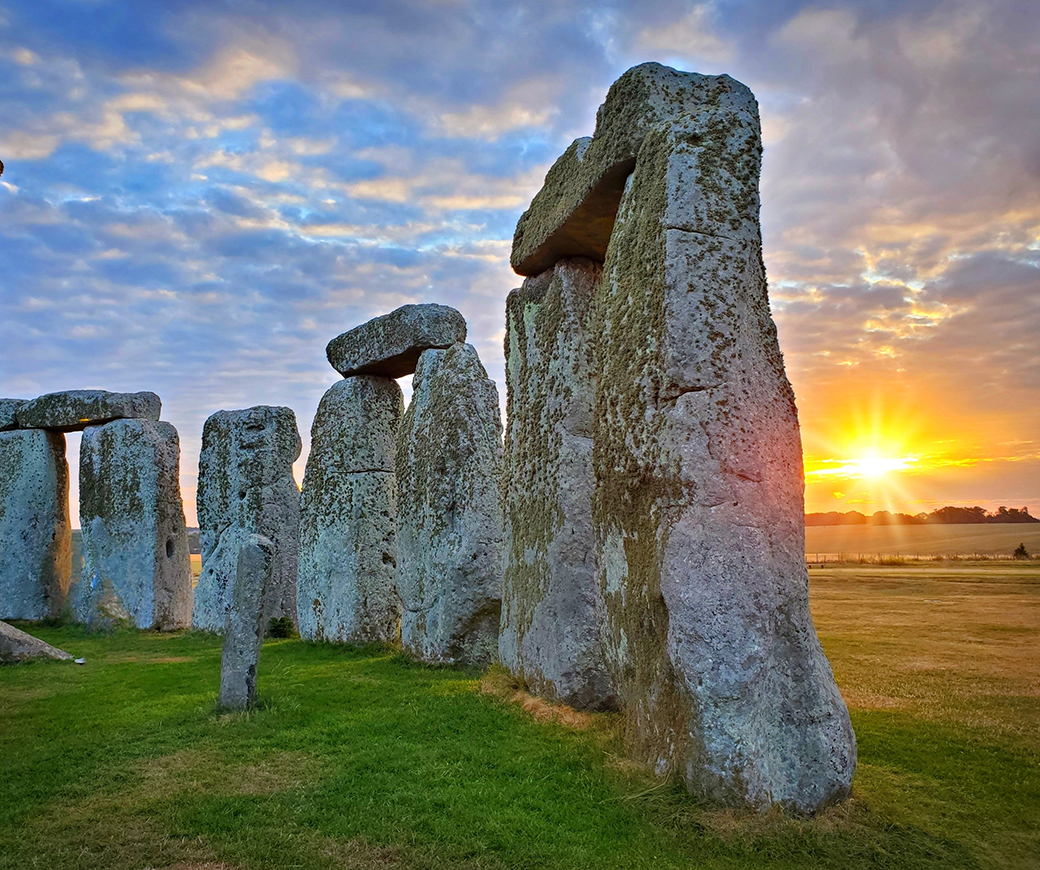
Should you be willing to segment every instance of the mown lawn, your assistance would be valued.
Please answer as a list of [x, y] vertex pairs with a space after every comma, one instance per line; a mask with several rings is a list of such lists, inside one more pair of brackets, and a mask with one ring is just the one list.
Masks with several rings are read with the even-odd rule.
[[0, 668], [0, 868], [176, 868], [182, 870], [261, 868], [1017, 868], [1040, 867], [1040, 666], [1037, 624], [1040, 576], [968, 597], [951, 581], [861, 575], [814, 577], [814, 614], [853, 714], [861, 754], [853, 801], [811, 820], [748, 816], [698, 805], [674, 786], [659, 784], [621, 759], [615, 718], [556, 715], [543, 705], [511, 701], [502, 675], [418, 667], [391, 650], [358, 650], [279, 639], [265, 644], [260, 676], [262, 707], [246, 714], [224, 714], [213, 708], [219, 680], [220, 640], [193, 634], [124, 633], [87, 637], [81, 628], [24, 627], [88, 661], [83, 666], [49, 663]]

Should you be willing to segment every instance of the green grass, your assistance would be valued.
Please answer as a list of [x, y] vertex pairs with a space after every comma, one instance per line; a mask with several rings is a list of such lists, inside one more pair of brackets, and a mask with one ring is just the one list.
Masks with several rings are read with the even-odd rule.
[[[616, 717], [568, 717], [582, 728], [541, 721], [497, 694], [480, 690], [503, 683], [471, 671], [419, 667], [388, 649], [357, 650], [286, 639], [265, 643], [259, 678], [262, 704], [252, 712], [231, 714], [216, 710], [220, 641], [195, 634], [120, 633], [87, 637], [80, 627], [27, 629], [86, 660], [85, 666], [45, 663], [0, 668], [0, 868], [176, 868], [182, 870], [281, 868], [1029, 868], [1040, 866], [1040, 730], [1037, 726], [1040, 656], [1036, 656], [1040, 577], [1008, 579], [968, 592], [956, 580], [869, 574], [865, 567], [857, 575], [814, 577], [814, 616], [853, 715], [861, 752], [853, 800], [812, 820], [750, 816], [698, 805], [672, 784], [660, 784], [620, 758]], [[957, 599], [948, 606], [923, 601]]]

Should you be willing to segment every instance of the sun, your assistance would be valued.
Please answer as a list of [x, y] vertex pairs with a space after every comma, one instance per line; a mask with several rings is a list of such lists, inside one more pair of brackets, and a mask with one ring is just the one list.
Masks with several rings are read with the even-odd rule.
[[900, 457], [886, 456], [875, 451], [863, 454], [845, 464], [844, 470], [851, 475], [874, 479], [882, 477], [891, 472], [907, 470], [914, 464], [913, 457]]

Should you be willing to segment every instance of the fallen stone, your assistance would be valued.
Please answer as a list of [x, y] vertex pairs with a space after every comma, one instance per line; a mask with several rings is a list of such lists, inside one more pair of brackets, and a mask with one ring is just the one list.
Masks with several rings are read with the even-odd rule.
[[275, 560], [265, 608], [270, 617], [288, 617], [296, 624], [297, 570], [299, 545], [300, 493], [293, 475], [292, 463], [299, 457], [302, 447], [294, 412], [288, 407], [259, 406], [242, 410], [220, 411], [210, 416], [204, 426], [199, 465], [197, 500], [202, 570], [196, 590], [192, 625], [197, 629], [216, 632], [223, 631], [237, 569], [240, 532], [256, 533], [275, 544]]
[[152, 392], [116, 393], [100, 390], [78, 390], [51, 393], [26, 402], [17, 409], [16, 418], [20, 428], [37, 428], [64, 432], [81, 431], [88, 427], [102, 424], [118, 419], [140, 419], [158, 421], [162, 405], [159, 396]]
[[396, 378], [414, 374], [420, 354], [427, 349], [448, 347], [455, 343], [464, 341], [466, 336], [466, 322], [459, 312], [447, 306], [432, 304], [404, 305], [388, 314], [373, 319], [341, 335], [329, 342], [327, 349], [328, 361], [344, 378], [362, 374]]
[[401, 640], [404, 650], [420, 661], [485, 666], [497, 657], [501, 596], [502, 513], [499, 498], [502, 463], [501, 421], [497, 391], [471, 345], [458, 343], [445, 350], [433, 349], [422, 352], [413, 380], [413, 394], [398, 434], [396, 464], [398, 486], [397, 583], [402, 603]]
[[587, 259], [559, 260], [554, 269], [528, 280], [507, 299], [506, 366], [508, 397], [503, 495], [505, 526], [503, 606], [499, 650], [502, 663], [532, 691], [580, 710], [611, 709], [617, 701], [605, 660], [602, 631], [605, 613], [596, 567], [592, 517], [593, 469], [593, 411], [596, 363], [588, 313], [602, 267]]
[[682, 774], [691, 793], [728, 804], [811, 813], [848, 795], [857, 755], [849, 717], [812, 625], [804, 553], [803, 469], [797, 413], [770, 314], [758, 226], [759, 128], [754, 97], [728, 78], [708, 88], [698, 82], [682, 115], [647, 129], [618, 210], [591, 317], [599, 361], [594, 422], [594, 524], [606, 614], [608, 658], [626, 717], [626, 733], [632, 754], [661, 774]]
[[527, 277], [541, 274], [563, 257], [584, 257], [603, 262], [627, 177], [632, 173], [644, 137], [656, 124], [689, 113], [701, 112], [705, 106], [731, 111], [729, 117], [752, 111], [747, 121], [757, 124], [757, 107], [747, 88], [728, 76], [709, 76], [677, 71], [657, 63], [644, 63], [629, 70], [611, 86], [604, 104], [599, 108], [594, 136], [576, 140], [552, 166], [541, 189], [519, 221], [514, 236], [511, 263], [516, 272]]
[[238, 551], [237, 567], [231, 590], [231, 603], [226, 616], [222, 653], [220, 689], [218, 703], [221, 708], [242, 709], [251, 706], [255, 700], [257, 669], [268, 618], [264, 604], [272, 578], [277, 546], [265, 537], [248, 533]]
[[39, 659], [72, 660], [73, 656], [66, 652], [50, 645], [43, 641], [4, 622], [0, 621], [0, 663], [9, 664]]
[[19, 428], [16, 418], [16, 412], [28, 400], [8, 398], [0, 398], [0, 431], [6, 431]]
[[84, 563], [82, 575], [72, 594], [74, 614], [78, 620], [98, 627], [127, 619], [137, 628], [167, 630], [189, 627], [192, 599], [191, 573], [179, 477], [180, 445], [177, 431], [170, 423], [139, 419], [122, 419], [87, 428], [82, 436], [80, 456], [80, 515]]
[[0, 432], [0, 618], [37, 620], [59, 615], [69, 591], [71, 561], [71, 532], [68, 501], [68, 468], [65, 456], [65, 439], [62, 434], [35, 429]]
[[400, 635], [401, 604], [395, 580], [397, 557], [396, 535], [398, 495], [394, 467], [395, 443], [403, 411], [403, 396], [397, 382], [385, 377], [359, 376], [336, 382], [322, 398], [313, 422], [311, 447], [304, 478], [301, 513], [298, 601], [299, 631], [304, 638], [354, 643], [396, 641]]

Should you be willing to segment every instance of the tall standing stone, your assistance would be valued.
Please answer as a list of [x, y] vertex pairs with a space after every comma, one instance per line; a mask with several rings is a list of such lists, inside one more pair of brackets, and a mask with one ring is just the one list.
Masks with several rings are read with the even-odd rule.
[[565, 256], [604, 257], [590, 312], [596, 379], [593, 435], [593, 528], [606, 616], [605, 650], [626, 721], [630, 752], [661, 774], [681, 774], [692, 792], [728, 803], [764, 808], [776, 804], [807, 813], [847, 796], [857, 757], [849, 717], [811, 623], [804, 556], [803, 479], [797, 415], [769, 310], [761, 248], [758, 188], [761, 147], [757, 104], [747, 88], [727, 76], [699, 76], [645, 63], [620, 77], [599, 110], [595, 137], [577, 142], [556, 163], [515, 233], [512, 262], [521, 274], [538, 274]]
[[342, 380], [333, 385], [321, 400], [313, 422], [311, 449], [304, 478], [301, 514], [298, 608], [300, 634], [307, 638], [356, 643], [397, 640], [402, 606], [395, 581], [396, 561], [397, 488], [394, 463], [396, 439], [403, 412], [403, 397], [397, 382], [387, 377], [362, 375]]
[[68, 468], [65, 456], [65, 437], [61, 434], [32, 429], [0, 432], [0, 616], [4, 619], [25, 619], [36, 620], [58, 615], [65, 602], [69, 587], [71, 558], [71, 531], [68, 502]]
[[231, 603], [226, 616], [222, 653], [220, 689], [218, 703], [223, 708], [246, 708], [254, 702], [256, 691], [257, 670], [268, 617], [264, 606], [272, 579], [276, 548], [273, 542], [259, 535], [249, 534], [239, 547], [236, 571], [230, 590]]
[[125, 615], [137, 628], [167, 630], [189, 627], [192, 602], [191, 572], [179, 477], [179, 436], [170, 423], [136, 419], [122, 419], [85, 429], [80, 446], [80, 513], [84, 560], [83, 574], [73, 594], [76, 616], [83, 621], [93, 621], [96, 616]]
[[300, 493], [293, 476], [292, 463], [299, 457], [302, 446], [294, 412], [288, 407], [257, 406], [249, 409], [215, 412], [204, 424], [197, 494], [202, 569], [195, 595], [193, 626], [200, 630], [223, 632], [244, 535], [257, 534], [271, 540], [275, 547], [275, 561], [265, 609], [269, 617], [288, 617], [296, 623], [296, 589], [299, 541]]
[[471, 345], [458, 343], [445, 350], [429, 349], [421, 354], [412, 383], [413, 394], [397, 438], [396, 472], [399, 489], [397, 582], [402, 602], [401, 642], [405, 650], [421, 661], [486, 665], [496, 657], [501, 599], [502, 512], [499, 499], [502, 459], [501, 424], [497, 391]]
[[588, 259], [565, 259], [543, 274], [529, 279], [507, 299], [506, 366], [508, 397], [504, 480], [505, 531], [503, 609], [499, 646], [502, 663], [536, 693], [582, 710], [614, 707], [616, 701], [606, 664], [602, 633], [605, 611], [596, 570], [592, 516], [595, 343], [589, 324], [590, 307], [602, 266]]

